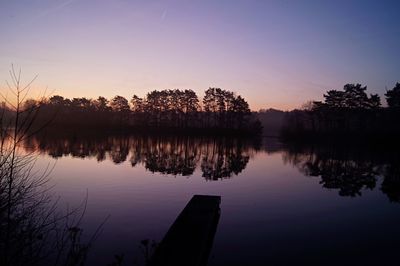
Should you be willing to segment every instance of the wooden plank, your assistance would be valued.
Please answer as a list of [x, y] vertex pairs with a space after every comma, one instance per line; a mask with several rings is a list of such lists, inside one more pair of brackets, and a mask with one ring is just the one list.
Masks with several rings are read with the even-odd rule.
[[170, 228], [162, 241], [157, 248], [149, 265], [156, 266], [167, 266], [171, 265], [178, 266], [182, 265], [189, 266], [198, 266], [207, 264], [208, 258], [210, 252], [220, 216], [220, 206], [221, 196], [198, 195], [194, 195]]

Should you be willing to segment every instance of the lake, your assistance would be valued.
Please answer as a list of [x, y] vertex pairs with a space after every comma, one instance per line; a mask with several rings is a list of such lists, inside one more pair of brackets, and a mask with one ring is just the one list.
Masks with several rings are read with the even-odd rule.
[[25, 152], [35, 152], [39, 156], [35, 168], [44, 168], [49, 164], [54, 166], [51, 175], [52, 193], [61, 198], [60, 207], [79, 205], [88, 194], [88, 203], [82, 225], [86, 237], [90, 237], [100, 224], [109, 216], [87, 259], [90, 265], [105, 265], [112, 262], [115, 254], [124, 254], [125, 265], [140, 265], [144, 258], [141, 242], [145, 238], [159, 243], [171, 225], [194, 194], [221, 195], [221, 213], [209, 260], [210, 265], [397, 265], [397, 253], [400, 246], [400, 157], [398, 153], [359, 147], [355, 148], [334, 146], [293, 145], [283, 144], [273, 138], [251, 139], [163, 136], [109, 136], [95, 137], [90, 135], [57, 137], [46, 135], [29, 139], [25, 144]]

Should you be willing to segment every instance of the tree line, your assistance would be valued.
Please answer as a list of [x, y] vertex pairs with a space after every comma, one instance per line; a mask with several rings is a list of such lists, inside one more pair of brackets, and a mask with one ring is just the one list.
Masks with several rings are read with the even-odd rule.
[[83, 97], [70, 99], [57, 95], [40, 101], [28, 100], [24, 103], [24, 109], [30, 109], [34, 106], [40, 106], [40, 112], [36, 121], [51, 121], [51, 127], [102, 127], [146, 130], [151, 129], [175, 130], [200, 130], [245, 133], [252, 133], [261, 131], [261, 125], [252, 114], [246, 99], [230, 91], [217, 88], [210, 88], [205, 91], [205, 95], [201, 102], [194, 90], [155, 90], [148, 93], [144, 98], [134, 95], [130, 100], [118, 95], [109, 100], [101, 96], [94, 100]]
[[285, 122], [282, 132], [283, 136], [289, 138], [309, 136], [345, 135], [347, 137], [353, 135], [359, 137], [369, 137], [394, 136], [400, 133], [400, 126], [397, 120], [400, 114], [400, 83], [396, 83], [395, 87], [387, 91], [385, 95], [387, 106], [383, 107], [379, 95], [375, 94], [367, 94], [367, 87], [360, 84], [348, 84], [344, 85], [343, 90], [329, 90], [323, 95], [324, 101], [312, 101], [304, 105], [302, 109], [290, 112], [286, 115]]

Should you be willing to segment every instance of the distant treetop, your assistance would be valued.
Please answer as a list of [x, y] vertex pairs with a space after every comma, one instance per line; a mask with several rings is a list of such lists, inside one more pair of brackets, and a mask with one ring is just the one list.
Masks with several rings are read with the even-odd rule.
[[385, 93], [387, 103], [390, 108], [400, 108], [400, 83], [396, 83], [396, 86], [392, 89], [387, 91], [386, 94]]
[[326, 108], [333, 109], [375, 109], [381, 106], [380, 98], [378, 94], [371, 94], [368, 96], [366, 92], [368, 86], [363, 86], [360, 84], [345, 84], [342, 91], [336, 90], [329, 90], [323, 95], [324, 99], [324, 102], [314, 101], [312, 104], [312, 109]]

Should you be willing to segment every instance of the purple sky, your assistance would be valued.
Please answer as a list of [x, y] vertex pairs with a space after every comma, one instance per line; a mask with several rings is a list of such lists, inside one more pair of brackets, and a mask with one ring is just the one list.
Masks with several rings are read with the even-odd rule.
[[141, 96], [154, 89], [194, 89], [201, 98], [207, 87], [219, 87], [237, 92], [247, 99], [253, 110], [271, 107], [285, 109], [297, 108], [310, 99], [321, 99], [323, 92], [329, 89], [341, 89], [345, 83], [361, 83], [367, 85], [370, 93], [379, 93], [382, 97], [386, 87], [390, 90], [400, 78], [400, 1], [394, 1], [184, 1], [94, 1], [84, 0], [54, 1], [34, 0], [0, 1], [0, 90], [5, 90], [5, 83], [11, 63], [21, 68], [26, 80], [39, 73], [35, 86], [39, 91], [48, 85], [48, 91], [68, 97], [96, 97], [100, 95], [110, 98], [117, 94], [129, 98], [134, 94]]

